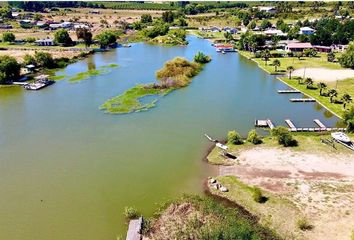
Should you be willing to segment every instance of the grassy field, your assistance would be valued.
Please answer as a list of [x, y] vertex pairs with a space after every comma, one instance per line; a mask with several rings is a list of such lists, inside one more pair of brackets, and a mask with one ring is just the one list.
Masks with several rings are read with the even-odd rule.
[[[265, 61], [260, 58], [254, 58], [253, 53], [246, 51], [239, 51], [240, 54], [256, 62], [258, 66], [266, 71], [271, 74], [283, 74], [287, 72], [287, 67], [292, 66], [296, 69], [307, 67], [308, 68], [312, 67], [313, 68], [319, 68], [340, 69], [344, 69], [337, 63], [327, 61], [327, 54], [323, 53], [318, 53], [318, 56], [313, 58], [307, 57], [302, 57], [301, 60], [295, 57], [270, 58], [266, 65]], [[280, 65], [277, 72], [275, 72], [275, 69], [272, 63], [276, 59], [280, 60]]]
[[275, 230], [285, 239], [296, 236], [296, 239], [301, 239], [302, 234], [300, 230], [298, 229], [296, 224], [297, 220], [303, 218], [303, 216], [297, 207], [287, 200], [267, 192], [262, 191], [262, 195], [267, 198], [267, 201], [261, 204], [253, 200], [254, 188], [243, 183], [233, 176], [224, 176], [215, 178], [230, 191], [224, 193], [214, 189], [215, 188], [210, 188], [211, 193], [228, 199], [235, 203], [244, 207], [248, 211], [258, 217], [260, 224]]

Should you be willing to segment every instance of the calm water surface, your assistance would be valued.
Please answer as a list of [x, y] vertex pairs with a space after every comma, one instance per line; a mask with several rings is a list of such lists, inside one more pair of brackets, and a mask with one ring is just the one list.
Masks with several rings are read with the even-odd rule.
[[[94, 77], [78, 83], [73, 83], [63, 80], [50, 87], [37, 92], [24, 91], [20, 88], [4, 88], [0, 90], [0, 239], [15, 240], [60, 240], [64, 239], [87, 240], [108, 240], [124, 234], [126, 227], [122, 213], [125, 206], [134, 206], [147, 215], [151, 214], [159, 202], [178, 196], [182, 193], [202, 193], [202, 180], [215, 171], [201, 161], [209, 145], [202, 133], [209, 133], [212, 137], [223, 138], [229, 129], [236, 129], [244, 135], [252, 128], [255, 118], [270, 118], [277, 124], [284, 124], [284, 119], [289, 118], [298, 126], [314, 126], [313, 119], [318, 118], [331, 127], [339, 120], [314, 103], [289, 103], [289, 95], [278, 95], [275, 90], [285, 88], [284, 84], [260, 70], [254, 63], [236, 54], [217, 54], [207, 41], [189, 36], [190, 44], [186, 47], [165, 47], [136, 43], [131, 48], [96, 54], [85, 60], [71, 65], [57, 73], [71, 76], [77, 73], [112, 63], [120, 64], [118, 68], [112, 69], [110, 73]], [[213, 60], [193, 81], [189, 87], [173, 92], [159, 101], [156, 107], [146, 112], [123, 115], [107, 115], [97, 109], [108, 98], [118, 95], [139, 83], [155, 82], [155, 72], [168, 60], [177, 56], [183, 56], [191, 60], [198, 50], [212, 56]]]

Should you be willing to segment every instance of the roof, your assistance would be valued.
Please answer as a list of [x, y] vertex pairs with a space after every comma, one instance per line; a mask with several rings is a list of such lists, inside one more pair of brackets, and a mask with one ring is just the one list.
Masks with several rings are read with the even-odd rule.
[[311, 43], [290, 43], [286, 46], [290, 49], [291, 48], [311, 48], [313, 47]]
[[41, 40], [37, 40], [34, 42], [53, 42], [53, 39], [39, 39]]
[[265, 31], [264, 30], [264, 34], [269, 34], [270, 35], [275, 34], [280, 35], [284, 35], [284, 34], [281, 30], [275, 29], [270, 29]]
[[309, 27], [302, 27], [301, 26], [300, 31], [313, 31], [315, 30]]

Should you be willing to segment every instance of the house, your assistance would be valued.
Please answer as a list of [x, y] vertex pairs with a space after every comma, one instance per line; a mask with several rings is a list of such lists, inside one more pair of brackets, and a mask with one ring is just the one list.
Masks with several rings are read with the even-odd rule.
[[224, 26], [223, 31], [225, 31], [232, 34], [236, 34], [238, 32], [236, 28], [226, 27], [225, 28]]
[[315, 45], [317, 46], [313, 46], [315, 50], [319, 52], [323, 52], [327, 53], [332, 52], [333, 48], [328, 46], [323, 46]]
[[314, 47], [310, 44], [312, 43], [304, 43], [298, 42], [300, 43], [291, 42], [293, 43], [288, 43], [288, 44], [285, 49], [286, 51], [297, 52], [301, 52], [305, 50], [306, 49], [311, 49]]
[[51, 23], [53, 24], [49, 24], [49, 28], [52, 30], [57, 29], [62, 27], [62, 25], [57, 23]]
[[53, 39], [52, 39], [46, 38], [48, 39], [43, 39], [37, 40], [35, 41], [36, 45], [41, 46], [54, 46], [55, 44]]
[[315, 30], [309, 27], [301, 27], [299, 33], [299, 34], [310, 35], [314, 34]]
[[260, 6], [258, 7], [259, 11], [268, 13], [275, 14], [277, 11], [275, 7], [271, 6]]
[[0, 29], [12, 29], [12, 25], [6, 24], [1, 24], [0, 27]]
[[78, 29], [82, 28], [89, 29], [89, 26], [84, 24], [75, 24], [74, 27], [74, 29]]
[[89, 12], [89, 13], [94, 14], [100, 14], [100, 11], [98, 10], [92, 10], [90, 11]]
[[19, 12], [12, 12], [11, 14], [13, 18], [19, 18], [20, 14]]
[[287, 34], [282, 32], [281, 30], [275, 29], [269, 29], [265, 31], [264, 30], [264, 34], [268, 36], [286, 36]]
[[28, 64], [30, 65], [27, 65], [24, 67], [25, 71], [25, 73], [33, 73], [35, 69], [35, 66], [32, 64]]
[[61, 25], [62, 28], [69, 28], [73, 27], [73, 23], [71, 22], [62, 22]]

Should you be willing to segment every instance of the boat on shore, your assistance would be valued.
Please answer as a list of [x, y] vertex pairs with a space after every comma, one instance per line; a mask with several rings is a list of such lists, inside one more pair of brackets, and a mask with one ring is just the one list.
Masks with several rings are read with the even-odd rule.
[[354, 145], [350, 138], [344, 133], [342, 132], [333, 132], [335, 133], [331, 133], [332, 138], [337, 142], [353, 150], [354, 150]]

